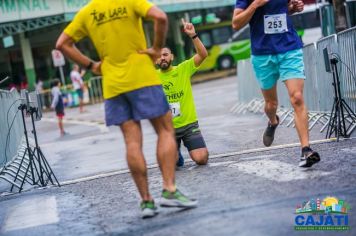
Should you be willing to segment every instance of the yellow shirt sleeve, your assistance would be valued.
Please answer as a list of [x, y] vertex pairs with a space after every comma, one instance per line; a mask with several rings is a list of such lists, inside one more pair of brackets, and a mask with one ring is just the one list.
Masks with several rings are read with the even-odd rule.
[[85, 22], [83, 16], [82, 11], [79, 11], [70, 24], [65, 28], [64, 33], [71, 37], [76, 43], [88, 35], [87, 30], [84, 23]]
[[142, 17], [146, 17], [148, 11], [153, 5], [154, 7], [154, 4], [146, 0], [134, 0], [135, 4], [134, 2], [134, 8], [136, 13]]

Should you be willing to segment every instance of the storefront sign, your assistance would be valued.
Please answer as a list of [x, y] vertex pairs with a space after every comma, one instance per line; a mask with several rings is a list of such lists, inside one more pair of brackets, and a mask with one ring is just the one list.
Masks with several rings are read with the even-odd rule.
[[[16, 21], [36, 18], [67, 13], [74, 13], [91, 1], [92, 0], [0, 0], [0, 23]], [[172, 11], [176, 8], [179, 10], [189, 10], [191, 6], [196, 5], [203, 7], [205, 3], [212, 7], [211, 4], [215, 3], [219, 5], [226, 3], [233, 4], [234, 0], [151, 0], [155, 5], [162, 6], [164, 9], [168, 6], [172, 6], [167, 10]]]
[[63, 13], [63, 6], [62, 1], [54, 0], [0, 0], [0, 23], [12, 21], [24, 20], [25, 19], [35, 18], [53, 15], [59, 14]]

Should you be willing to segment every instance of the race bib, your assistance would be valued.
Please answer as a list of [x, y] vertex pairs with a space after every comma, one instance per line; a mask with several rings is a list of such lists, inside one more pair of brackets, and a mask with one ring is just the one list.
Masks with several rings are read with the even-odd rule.
[[169, 103], [170, 109], [172, 113], [173, 118], [177, 117], [181, 115], [180, 108], [180, 103], [178, 102], [174, 103], [170, 103], [170, 105]]
[[265, 34], [276, 34], [283, 33], [288, 31], [286, 15], [285, 13], [283, 14], [265, 15], [264, 16], [264, 30]]

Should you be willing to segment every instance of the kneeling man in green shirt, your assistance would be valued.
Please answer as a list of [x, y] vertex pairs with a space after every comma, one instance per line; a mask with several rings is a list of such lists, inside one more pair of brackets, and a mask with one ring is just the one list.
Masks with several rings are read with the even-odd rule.
[[[192, 39], [195, 49], [197, 53], [191, 58], [181, 63], [177, 66], [173, 66], [172, 64], [174, 57], [170, 49], [166, 47], [161, 50], [161, 57], [158, 59], [157, 64], [160, 69], [158, 71], [167, 99], [169, 103], [173, 118], [173, 122], [176, 134], [176, 138], [179, 150], [182, 140], [189, 153], [191, 158], [199, 165], [203, 165], [207, 164], [209, 155], [207, 147], [198, 125], [198, 120], [193, 97], [191, 82], [191, 77], [198, 69], [201, 64], [208, 55], [207, 50], [196, 33], [193, 24], [186, 22], [182, 18], [183, 28], [184, 32]], [[184, 166], [184, 160], [179, 151], [179, 157], [177, 162], [177, 166]]]

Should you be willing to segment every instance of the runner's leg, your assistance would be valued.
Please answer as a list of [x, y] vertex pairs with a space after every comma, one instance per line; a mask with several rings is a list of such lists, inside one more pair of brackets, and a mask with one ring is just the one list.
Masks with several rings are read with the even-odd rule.
[[124, 136], [126, 146], [126, 150], [127, 154], [126, 155], [128, 164], [131, 174], [133, 178], [143, 201], [150, 201], [152, 200], [151, 196], [149, 192], [147, 176], [147, 169], [146, 164], [142, 150], [142, 133], [141, 126], [140, 122], [130, 120], [121, 124], [120, 127]]
[[174, 128], [173, 128], [171, 112], [169, 110], [167, 113], [159, 117], [150, 120], [158, 136], [157, 149], [157, 158], [163, 178], [163, 188], [171, 192], [174, 192], [176, 188], [175, 185], [175, 167], [177, 159], [177, 146], [174, 133]]
[[270, 123], [273, 125], [279, 124], [278, 123], [276, 115], [276, 114], [278, 106], [277, 88], [277, 84], [275, 84], [271, 89], [265, 90], [262, 89], [262, 93], [264, 98], [265, 104], [265, 108], [264, 106], [265, 113], [269, 119]]
[[310, 146], [309, 145], [309, 141], [308, 118], [308, 112], [304, 102], [303, 93], [304, 84], [304, 80], [302, 79], [290, 79], [285, 81], [286, 86], [289, 94], [290, 100], [291, 103], [294, 109], [294, 115], [296, 127], [302, 147]]

